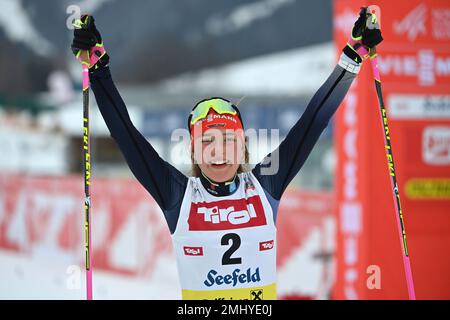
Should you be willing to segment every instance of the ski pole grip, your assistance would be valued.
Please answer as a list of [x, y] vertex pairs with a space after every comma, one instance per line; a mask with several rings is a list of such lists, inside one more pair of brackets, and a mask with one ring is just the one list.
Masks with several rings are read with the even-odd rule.
[[[380, 29], [381, 27], [381, 10], [379, 6], [377, 5], [369, 5], [367, 9], [367, 14], [371, 16], [370, 21], [368, 19], [368, 23], [370, 24], [369, 28], [375, 28]], [[372, 47], [374, 48], [369, 48], [369, 53], [368, 53], [371, 59], [372, 59], [377, 56], [375, 55], [377, 54], [376, 47]]]
[[77, 19], [73, 22], [73, 26], [78, 29], [88, 29], [92, 20], [90, 15], [86, 14], [83, 15], [79, 18], [81, 19]]
[[[369, 28], [380, 28], [381, 24], [381, 20], [380, 19], [381, 15], [381, 11], [379, 6], [375, 5], [371, 5], [367, 7], [367, 20], [366, 24], [370, 24]], [[353, 48], [361, 57], [361, 58], [365, 59], [369, 57], [373, 57], [376, 55], [376, 51], [375, 47], [368, 49], [361, 44], [361, 42], [355, 41], [351, 36], [348, 42]]]
[[[80, 19], [76, 19], [72, 24], [75, 28], [80, 29], [88, 29], [92, 20], [90, 15], [86, 14], [85, 14], [80, 17]], [[81, 63], [86, 66], [89, 67], [90, 63], [89, 51], [87, 50], [80, 50], [76, 53], [74, 52]]]

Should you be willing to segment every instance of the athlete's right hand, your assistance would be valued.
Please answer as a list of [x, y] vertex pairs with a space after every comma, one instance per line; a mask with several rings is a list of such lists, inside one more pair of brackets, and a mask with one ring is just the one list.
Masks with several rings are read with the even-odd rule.
[[73, 52], [76, 57], [82, 64], [86, 64], [91, 70], [106, 66], [109, 62], [109, 57], [104, 48], [101, 35], [95, 25], [95, 21], [93, 16], [85, 14], [79, 19], [75, 20], [74, 24], [74, 38], [71, 47]]

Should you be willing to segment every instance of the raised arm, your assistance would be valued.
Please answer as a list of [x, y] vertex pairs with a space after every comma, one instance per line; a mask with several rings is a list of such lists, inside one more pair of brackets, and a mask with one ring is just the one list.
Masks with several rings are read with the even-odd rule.
[[[279, 200], [288, 185], [302, 167], [317, 141], [345, 96], [353, 80], [357, 74], [364, 57], [360, 57], [356, 52], [357, 46], [365, 45], [371, 48], [382, 41], [380, 29], [370, 29], [365, 25], [368, 18], [365, 8], [362, 8], [359, 19], [355, 23], [352, 33], [352, 41], [344, 49], [338, 64], [325, 82], [314, 95], [303, 114], [276, 150], [270, 154], [259, 164], [254, 167], [253, 172], [263, 187], [275, 200]], [[279, 169], [270, 173], [269, 167]]]
[[[96, 54], [95, 50], [103, 47], [100, 35], [95, 27], [92, 17], [92, 21], [90, 26], [93, 30], [76, 30], [74, 40], [73, 47], [85, 50], [89, 49], [91, 53], [90, 76], [91, 87], [94, 93], [99, 109], [112, 136], [125, 158], [129, 167], [136, 178], [152, 196], [163, 211], [171, 232], [175, 230], [178, 214], [177, 208], [181, 203], [188, 180], [182, 173], [161, 158], [151, 145], [134, 126], [129, 116], [126, 106], [119, 93], [112, 79], [108, 65], [109, 58], [104, 51], [99, 51], [103, 54]], [[95, 58], [97, 55], [101, 59]]]
[[116, 141], [128, 164], [131, 170], [139, 182], [147, 189], [163, 210], [167, 210], [174, 206], [183, 197], [188, 178], [167, 162], [162, 159], [150, 144], [135, 127], [131, 121], [125, 105], [118, 91], [111, 78], [109, 67], [104, 67], [90, 73], [91, 85], [93, 91], [100, 111], [111, 134], [112, 138]]
[[[312, 98], [302, 116], [291, 129], [286, 137], [275, 151], [270, 154], [260, 163], [255, 166], [253, 172], [264, 188], [274, 199], [279, 200], [288, 185], [302, 167], [308, 157], [321, 134], [326, 127], [335, 112], [343, 99], [356, 75], [348, 71], [337, 65], [332, 73]], [[269, 167], [274, 168], [275, 173], [270, 172]], [[278, 165], [274, 162], [278, 160]]]

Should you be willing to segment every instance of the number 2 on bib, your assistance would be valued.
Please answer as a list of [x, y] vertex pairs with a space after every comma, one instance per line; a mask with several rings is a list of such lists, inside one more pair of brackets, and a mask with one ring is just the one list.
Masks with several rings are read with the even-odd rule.
[[224, 246], [228, 246], [231, 239], [231, 245], [229, 249], [223, 254], [222, 261], [222, 265], [242, 264], [242, 260], [239, 256], [239, 258], [233, 258], [231, 257], [234, 252], [237, 251], [241, 244], [241, 240], [238, 234], [234, 233], [228, 233], [223, 236], [221, 240], [221, 245]]

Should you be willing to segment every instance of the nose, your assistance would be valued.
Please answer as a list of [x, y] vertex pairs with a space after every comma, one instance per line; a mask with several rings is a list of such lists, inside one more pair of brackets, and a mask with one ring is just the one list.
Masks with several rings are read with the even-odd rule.
[[225, 154], [225, 140], [220, 136], [213, 141], [211, 147], [211, 155], [214, 156], [221, 154]]

